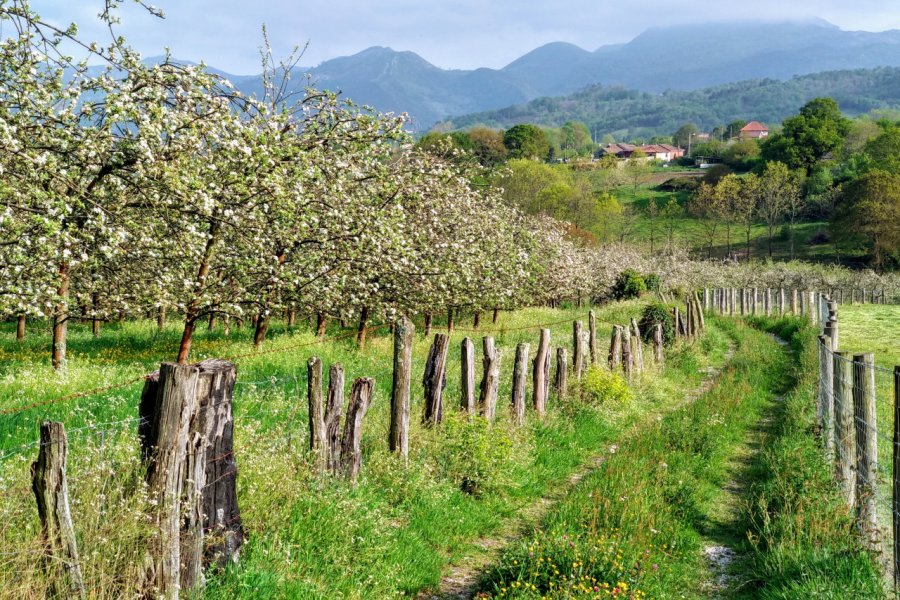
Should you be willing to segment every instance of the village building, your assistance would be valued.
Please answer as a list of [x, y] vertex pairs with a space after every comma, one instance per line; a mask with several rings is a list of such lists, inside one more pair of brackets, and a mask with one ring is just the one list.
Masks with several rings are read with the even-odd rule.
[[611, 155], [623, 159], [631, 158], [636, 151], [640, 151], [648, 160], [659, 160], [667, 162], [684, 156], [684, 150], [678, 147], [666, 144], [653, 144], [637, 146], [625, 143], [613, 143], [605, 146], [601, 149], [603, 155]]
[[769, 129], [764, 125], [757, 121], [752, 121], [740, 130], [740, 137], [747, 139], [760, 139], [768, 137], [769, 133]]

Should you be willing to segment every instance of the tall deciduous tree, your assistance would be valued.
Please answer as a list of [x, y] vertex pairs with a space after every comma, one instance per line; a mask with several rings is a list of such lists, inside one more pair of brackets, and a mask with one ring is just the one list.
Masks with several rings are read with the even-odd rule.
[[874, 170], [862, 176], [846, 186], [843, 199], [837, 206], [831, 225], [832, 235], [839, 239], [866, 248], [871, 252], [875, 267], [880, 270], [890, 263], [900, 261], [900, 174]]

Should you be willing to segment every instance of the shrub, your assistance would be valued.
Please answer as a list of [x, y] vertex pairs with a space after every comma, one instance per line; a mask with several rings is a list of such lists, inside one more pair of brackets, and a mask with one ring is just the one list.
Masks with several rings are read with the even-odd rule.
[[642, 276], [632, 269], [627, 269], [619, 274], [613, 287], [612, 292], [613, 297], [620, 300], [637, 298], [643, 293], [647, 291], [647, 286]]
[[648, 291], [659, 291], [661, 284], [661, 280], [660, 276], [654, 273], [644, 276], [646, 287]]
[[699, 185], [699, 180], [695, 177], [673, 177], [656, 186], [659, 191], [672, 192], [693, 192]]
[[451, 411], [446, 414], [442, 425], [443, 433], [436, 458], [438, 467], [444, 476], [452, 480], [466, 493], [476, 495], [497, 487], [502, 483], [510, 465], [512, 441], [507, 431], [500, 427], [491, 427], [489, 422], [484, 418], [479, 416], [470, 418], [464, 413]]
[[644, 307], [639, 323], [639, 327], [643, 338], [648, 343], [652, 341], [653, 330], [657, 324], [661, 324], [663, 331], [663, 339], [664, 345], [669, 345], [673, 343], [675, 338], [674, 324], [674, 320], [667, 307], [661, 303], [651, 303]]
[[633, 394], [626, 381], [620, 374], [610, 372], [600, 365], [594, 364], [587, 369], [581, 385], [584, 396], [589, 403], [598, 405], [613, 404], [621, 405], [629, 403], [633, 398]]

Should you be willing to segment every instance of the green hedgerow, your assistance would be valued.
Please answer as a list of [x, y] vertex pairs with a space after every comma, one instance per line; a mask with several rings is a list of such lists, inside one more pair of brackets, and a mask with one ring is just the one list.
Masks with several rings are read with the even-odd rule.
[[657, 324], [661, 324], [663, 331], [663, 341], [664, 345], [671, 345], [675, 339], [674, 321], [672, 316], [667, 307], [661, 303], [651, 303], [644, 307], [639, 323], [639, 327], [644, 340], [649, 343], [652, 341], [653, 331]]
[[647, 291], [647, 286], [643, 277], [638, 273], [631, 269], [627, 269], [618, 275], [612, 289], [612, 294], [615, 299], [625, 300], [630, 299], [637, 298]]

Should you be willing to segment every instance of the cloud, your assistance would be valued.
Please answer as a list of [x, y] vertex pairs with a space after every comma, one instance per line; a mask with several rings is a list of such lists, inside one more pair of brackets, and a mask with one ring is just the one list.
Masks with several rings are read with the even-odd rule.
[[[381, 0], [372, 3], [361, 0], [256, 0], [156, 0], [168, 16], [163, 22], [146, 15], [132, 2], [122, 6], [122, 32], [144, 55], [159, 55], [167, 45], [176, 57], [205, 62], [238, 75], [259, 72], [260, 27], [266, 22], [275, 54], [284, 56], [295, 45], [310, 44], [302, 63], [312, 66], [330, 58], [352, 54], [375, 44], [414, 51], [443, 68], [500, 67], [538, 46], [553, 41], [567, 41], [592, 50], [604, 44], [626, 42], [647, 28], [721, 20], [758, 19], [780, 20], [819, 17], [847, 29], [881, 30], [900, 27], [900, 14], [894, 0], [792, 0], [771, 0], [674, 3], [669, 0], [616, 1], [612, 0], [562, 0], [526, 3], [519, 0], [444, 0]], [[38, 12], [58, 22], [77, 21], [86, 37], [105, 39], [109, 36], [94, 18], [103, 6], [101, 0], [33, 0]]]

